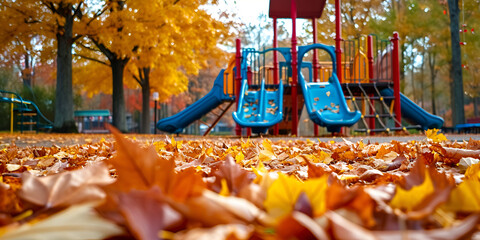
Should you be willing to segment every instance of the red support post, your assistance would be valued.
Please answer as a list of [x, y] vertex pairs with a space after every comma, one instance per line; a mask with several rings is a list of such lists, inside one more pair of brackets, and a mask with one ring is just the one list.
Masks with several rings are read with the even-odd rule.
[[[367, 50], [368, 66], [368, 70], [369, 82], [373, 81], [374, 76], [373, 53], [373, 38], [370, 34], [367, 39]], [[369, 128], [371, 129], [375, 129], [375, 118], [370, 118], [369, 121]], [[370, 115], [374, 115], [374, 100], [371, 99]], [[370, 132], [370, 135], [374, 135], [374, 132]], [[370, 94], [371, 97], [373, 97], [373, 94]]]
[[391, 41], [393, 43], [392, 64], [393, 69], [392, 70], [393, 79], [394, 87], [394, 109], [396, 116], [396, 127], [401, 127], [401, 111], [400, 90], [400, 72], [399, 51], [399, 37], [398, 32], [394, 32]]
[[[279, 84], [279, 79], [278, 64], [277, 51], [273, 51], [273, 71], [274, 84]], [[273, 28], [274, 32], [273, 43], [273, 48], [277, 48], [278, 46], [278, 42], [277, 37], [278, 39], [277, 28], [277, 18], [273, 18]], [[274, 127], [273, 132], [274, 130], [274, 135], [277, 136], [279, 135], [279, 126], [277, 123]]]
[[340, 6], [341, 4], [341, 0], [335, 0], [335, 22], [336, 28], [335, 47], [337, 70], [337, 76], [341, 84], [343, 79], [342, 64], [342, 53], [341, 44], [342, 38], [341, 17], [341, 10]]
[[297, 83], [298, 79], [297, 64], [297, 49], [296, 26], [296, 21], [297, 13], [296, 4], [296, 0], [291, 0], [291, 7], [292, 29], [291, 51], [292, 55], [292, 81], [291, 85], [292, 111], [292, 127], [291, 131], [292, 135], [298, 136], [298, 117], [297, 94]]
[[[337, 71], [336, 73], [339, 81], [341, 83], [343, 82], [342, 61], [342, 56], [341, 41], [343, 41], [342, 37], [341, 18], [341, 7], [340, 9], [341, 4], [341, 0], [335, 0], [335, 24], [336, 28], [335, 47]], [[340, 132], [343, 132], [343, 127]]]
[[[240, 95], [241, 81], [242, 81], [241, 72], [241, 57], [242, 59], [241, 52], [241, 40], [237, 38], [236, 41], [236, 68], [235, 87], [235, 94], [236, 98], [235, 98], [237, 109], [238, 111], [238, 103]], [[241, 136], [241, 134], [242, 130], [240, 125], [236, 123], [235, 131], [237, 136]]]
[[[319, 81], [318, 70], [319, 66], [318, 65], [318, 60], [317, 51], [315, 48], [313, 51], [313, 78], [312, 78], [314, 82], [318, 82]], [[313, 33], [313, 43], [316, 44], [317, 42], [317, 28], [316, 19], [314, 18], [312, 19]], [[318, 125], [314, 123], [314, 136], [318, 136]]]
[[[248, 66], [247, 69], [247, 84], [250, 86], [252, 84], [252, 80], [253, 74], [250, 66]], [[251, 135], [251, 129], [249, 126], [247, 129], [247, 136], [250, 137]]]

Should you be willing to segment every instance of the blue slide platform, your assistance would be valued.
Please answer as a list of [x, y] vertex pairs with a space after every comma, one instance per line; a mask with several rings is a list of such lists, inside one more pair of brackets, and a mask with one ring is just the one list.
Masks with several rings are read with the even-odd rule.
[[230, 101], [234, 100], [233, 98], [228, 96], [224, 94], [224, 71], [226, 70], [221, 70], [217, 77], [211, 90], [209, 93], [197, 101], [180, 112], [172, 116], [159, 120], [156, 124], [156, 126], [159, 130], [171, 133], [181, 133], [183, 129], [209, 112], [221, 104], [225, 101]]
[[283, 115], [283, 93], [284, 91], [283, 84], [277, 84], [275, 90], [266, 90], [264, 81], [262, 81], [260, 90], [254, 91], [249, 90], [248, 87], [247, 81], [245, 78], [242, 83], [237, 111], [232, 113], [233, 118], [241, 127], [251, 127], [253, 133], [267, 133], [268, 128], [282, 121]]
[[315, 44], [311, 45], [299, 47], [298, 56], [299, 65], [301, 66], [303, 57], [308, 51], [315, 49], [321, 49], [326, 51], [330, 56], [332, 60], [333, 72], [328, 82], [307, 82], [299, 70], [299, 83], [302, 89], [304, 97], [306, 109], [311, 120], [315, 123], [321, 126], [326, 127], [329, 132], [339, 132], [341, 128], [345, 126], [348, 127], [354, 125], [361, 117], [361, 113], [358, 111], [350, 111], [345, 99], [342, 89], [336, 74], [335, 62], [334, 47], [321, 44]]
[[[416, 104], [404, 95], [400, 93], [401, 99], [401, 108], [402, 118], [404, 118], [411, 123], [421, 125], [423, 130], [432, 129], [432, 128], [441, 129], [444, 123], [443, 118], [429, 113]], [[388, 88], [379, 92], [384, 96], [393, 96], [394, 93], [392, 89]]]

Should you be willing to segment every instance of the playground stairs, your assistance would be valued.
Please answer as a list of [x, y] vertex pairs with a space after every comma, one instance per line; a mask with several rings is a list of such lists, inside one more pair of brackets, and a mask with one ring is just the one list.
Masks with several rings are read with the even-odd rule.
[[389, 133], [397, 131], [405, 131], [408, 129], [421, 129], [421, 126], [417, 125], [410, 125], [406, 126], [397, 120], [396, 116], [393, 110], [394, 96], [384, 96], [379, 92], [383, 89], [392, 87], [390, 83], [378, 83], [374, 82], [372, 83], [343, 83], [342, 88], [344, 92], [345, 98], [349, 104], [351, 106], [362, 113], [361, 118], [354, 131], [368, 133], [366, 134], [384, 132]]
[[204, 136], [208, 135], [218, 123], [228, 110], [233, 106], [235, 102], [233, 101], [228, 101], [230, 102], [225, 102], [221, 104], [217, 107], [205, 115], [206, 116], [208, 117], [209, 115], [213, 117], [209, 118], [214, 120], [210, 123], [206, 122], [200, 119], [198, 121], [208, 127], [206, 131], [203, 135]]
[[22, 133], [37, 133], [39, 129], [39, 125], [38, 127], [39, 122], [38, 115], [34, 110], [27, 108], [15, 108], [14, 110], [17, 127], [20, 131]]
[[52, 122], [45, 118], [34, 103], [28, 100], [24, 100], [21, 96], [16, 93], [2, 90], [0, 90], [0, 101], [11, 105], [11, 112], [10, 116], [11, 126], [12, 131], [15, 125], [16, 129], [22, 133], [38, 133], [38, 131], [48, 131], [52, 129]]

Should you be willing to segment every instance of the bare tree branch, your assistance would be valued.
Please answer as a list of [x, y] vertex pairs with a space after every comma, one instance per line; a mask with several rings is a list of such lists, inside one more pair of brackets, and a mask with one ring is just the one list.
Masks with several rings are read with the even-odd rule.
[[75, 54], [73, 55], [84, 59], [85, 59], [99, 63], [104, 65], [110, 67], [110, 64], [107, 63], [98, 59], [91, 57], [79, 54]]

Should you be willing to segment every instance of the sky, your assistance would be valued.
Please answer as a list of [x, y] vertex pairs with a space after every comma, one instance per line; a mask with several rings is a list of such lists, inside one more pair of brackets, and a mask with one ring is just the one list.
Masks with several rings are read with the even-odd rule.
[[[225, 2], [221, 0], [219, 6], [223, 9], [227, 9], [231, 12], [236, 13], [237, 17], [243, 22], [247, 24], [254, 24], [254, 25], [258, 23], [258, 17], [260, 14], [264, 14], [268, 16], [269, 4], [270, 0], [227, 0]], [[302, 24], [306, 21], [301, 19], [297, 19], [297, 32], [302, 35]], [[291, 20], [283, 19], [278, 20], [285, 22], [285, 26], [290, 33], [292, 27]], [[267, 19], [271, 20], [270, 18]]]
[[244, 21], [246, 23], [255, 23], [258, 16], [263, 13], [263, 14], [268, 15], [269, 4], [269, 0], [227, 0], [232, 3], [234, 4], [230, 4], [228, 5], [232, 7], [232, 11], [236, 13], [240, 19]]

